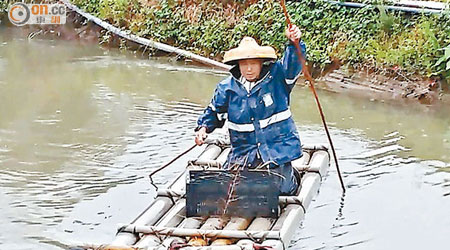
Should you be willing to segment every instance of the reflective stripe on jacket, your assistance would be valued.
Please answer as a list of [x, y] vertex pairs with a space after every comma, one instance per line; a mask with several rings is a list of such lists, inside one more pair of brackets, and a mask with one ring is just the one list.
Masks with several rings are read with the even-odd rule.
[[[197, 121], [198, 126], [205, 126], [209, 134], [216, 128], [222, 127], [227, 118], [232, 149], [227, 161], [228, 164], [245, 164], [254, 168], [252, 164], [258, 153], [263, 162], [272, 161], [279, 165], [286, 163], [302, 156], [301, 144], [299, 136], [289, 108], [290, 102], [290, 94], [301, 71], [301, 67], [293, 44], [289, 44], [281, 61], [272, 62], [264, 65], [261, 73], [262, 77], [249, 93], [239, 81], [240, 74], [238, 65], [230, 69], [231, 75], [218, 84], [211, 102]], [[305, 56], [306, 50], [304, 43], [299, 42]]]

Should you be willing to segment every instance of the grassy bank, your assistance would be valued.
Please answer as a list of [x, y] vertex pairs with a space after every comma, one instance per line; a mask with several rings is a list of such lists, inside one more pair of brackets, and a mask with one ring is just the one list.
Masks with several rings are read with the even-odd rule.
[[[400, 12], [387, 11], [379, 7], [353, 8], [340, 7], [320, 0], [288, 2], [288, 9], [293, 21], [303, 30], [303, 40], [308, 44], [308, 59], [316, 67], [323, 67], [335, 60], [359, 69], [368, 69], [381, 73], [407, 76], [416, 75], [445, 78], [450, 83], [450, 12], [437, 15], [411, 14]], [[220, 1], [204, 0], [73, 0], [72, 2], [88, 12], [108, 21], [113, 24], [130, 30], [135, 34], [172, 45], [220, 60], [224, 52], [237, 44], [244, 35], [252, 36], [263, 43], [274, 46], [280, 53], [283, 49], [286, 41], [284, 35], [285, 19], [278, 1], [271, 0], [237, 1], [224, 0]], [[104, 40], [109, 39], [109, 34], [104, 34]]]
[[0, 4], [0, 25], [1, 23], [4, 18], [5, 16], [6, 18], [6, 14], [8, 6], [8, 5], [7, 1], [1, 1]]

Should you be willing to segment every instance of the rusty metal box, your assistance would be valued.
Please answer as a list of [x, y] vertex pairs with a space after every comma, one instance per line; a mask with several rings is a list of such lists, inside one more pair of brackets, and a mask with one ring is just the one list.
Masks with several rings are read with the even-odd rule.
[[274, 218], [278, 217], [279, 211], [278, 203], [279, 197], [279, 192], [277, 182], [280, 181], [280, 177], [274, 175], [267, 171], [261, 170], [253, 170], [236, 171], [232, 172], [227, 170], [191, 170], [187, 176], [186, 187], [186, 213], [187, 217], [196, 216], [223, 215], [231, 216], [252, 217], [270, 217]]

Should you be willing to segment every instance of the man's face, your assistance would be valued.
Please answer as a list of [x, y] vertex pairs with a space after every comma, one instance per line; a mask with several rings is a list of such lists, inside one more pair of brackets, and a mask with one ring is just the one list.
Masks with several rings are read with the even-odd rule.
[[244, 60], [239, 60], [239, 68], [242, 75], [243, 76], [244, 76], [247, 81], [252, 81], [250, 82], [256, 81], [259, 77], [262, 67], [262, 59], [242, 59]]

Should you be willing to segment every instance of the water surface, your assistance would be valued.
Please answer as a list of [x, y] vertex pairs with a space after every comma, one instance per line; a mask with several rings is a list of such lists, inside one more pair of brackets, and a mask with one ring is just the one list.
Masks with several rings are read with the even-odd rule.
[[[186, 65], [166, 58], [146, 60], [129, 53], [102, 49], [97, 46], [72, 42], [37, 40], [27, 41], [22, 34], [3, 30], [0, 34], [0, 222], [5, 230], [0, 233], [0, 249], [63, 249], [69, 245], [83, 243], [102, 244], [112, 241], [118, 223], [128, 223], [153, 200], [155, 193], [147, 178], [148, 173], [192, 145], [196, 119], [210, 100], [216, 84], [225, 75], [208, 69]], [[328, 121], [348, 190], [342, 198], [334, 164], [294, 237], [291, 249], [446, 249], [450, 230], [450, 109], [440, 106], [426, 106], [414, 103], [373, 102], [344, 95], [318, 91]], [[327, 143], [312, 95], [306, 87], [298, 86], [293, 90], [291, 107], [303, 143]], [[200, 147], [157, 176], [158, 185], [164, 186], [183, 170], [185, 160], [195, 157], [200, 151]]]

